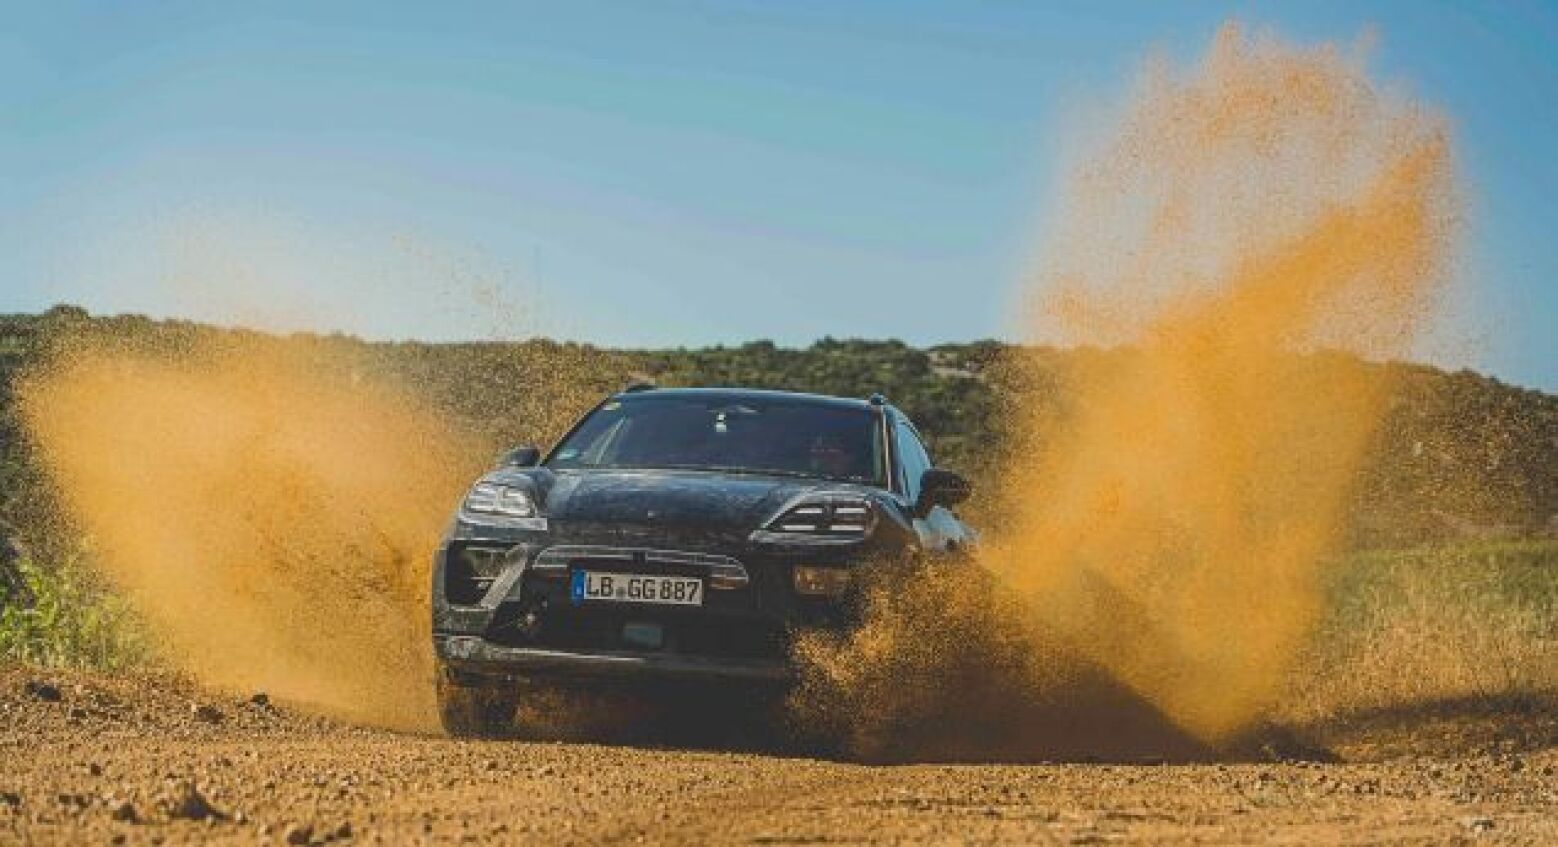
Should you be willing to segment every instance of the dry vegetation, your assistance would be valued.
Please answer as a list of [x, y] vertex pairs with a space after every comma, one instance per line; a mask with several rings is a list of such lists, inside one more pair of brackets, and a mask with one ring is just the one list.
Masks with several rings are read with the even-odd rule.
[[1355, 555], [1334, 567], [1327, 616], [1295, 675], [1295, 689], [1284, 711], [1293, 720], [1312, 721], [1417, 704], [1427, 707], [1460, 703], [1514, 704], [1558, 693], [1558, 542], [1492, 542], [1400, 551], [1376, 551]]

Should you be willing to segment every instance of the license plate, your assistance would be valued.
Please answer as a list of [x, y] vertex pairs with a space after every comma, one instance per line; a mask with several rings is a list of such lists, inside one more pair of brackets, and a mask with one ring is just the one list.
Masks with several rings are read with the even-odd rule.
[[571, 596], [574, 603], [589, 602], [611, 602], [701, 606], [703, 602], [703, 580], [691, 577], [608, 573], [577, 570], [572, 573]]

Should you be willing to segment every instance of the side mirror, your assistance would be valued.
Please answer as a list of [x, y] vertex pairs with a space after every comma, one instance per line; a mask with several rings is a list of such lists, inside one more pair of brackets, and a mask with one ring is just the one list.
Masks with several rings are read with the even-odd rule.
[[920, 495], [915, 509], [922, 515], [928, 514], [932, 508], [938, 506], [949, 507], [962, 502], [970, 496], [972, 486], [963, 476], [949, 470], [938, 468], [930, 468], [923, 472], [920, 482]]
[[499, 463], [503, 466], [514, 467], [533, 467], [541, 461], [541, 451], [536, 446], [526, 445], [515, 448], [504, 455]]

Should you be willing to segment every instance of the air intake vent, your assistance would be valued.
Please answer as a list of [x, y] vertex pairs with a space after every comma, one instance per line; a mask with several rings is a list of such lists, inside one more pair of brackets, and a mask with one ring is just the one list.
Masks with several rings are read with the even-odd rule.
[[450, 547], [445, 574], [445, 596], [450, 603], [456, 605], [477, 605], [493, 583], [509, 564], [512, 547], [497, 547], [461, 545]]

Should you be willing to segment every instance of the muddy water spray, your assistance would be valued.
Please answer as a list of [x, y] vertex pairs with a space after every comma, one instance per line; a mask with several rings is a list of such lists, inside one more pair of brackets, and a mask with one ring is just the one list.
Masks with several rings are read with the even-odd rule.
[[1371, 83], [1360, 59], [1329, 47], [1300, 50], [1228, 28], [1218, 34], [1207, 57], [1187, 72], [1151, 67], [1112, 137], [1077, 167], [1041, 280], [1034, 329], [1043, 340], [1123, 346], [1113, 353], [1080, 359], [1066, 409], [1024, 408], [1027, 439], [1006, 490], [1018, 519], [990, 550], [988, 565], [1028, 600], [1044, 629], [1205, 741], [1225, 739], [1270, 705], [1317, 612], [1319, 568], [1338, 540], [1347, 492], [1383, 409], [1384, 384], [1358, 362], [1314, 352], [1335, 347], [1374, 358], [1404, 354], [1444, 273], [1452, 208], [1448, 146], [1440, 121]]

